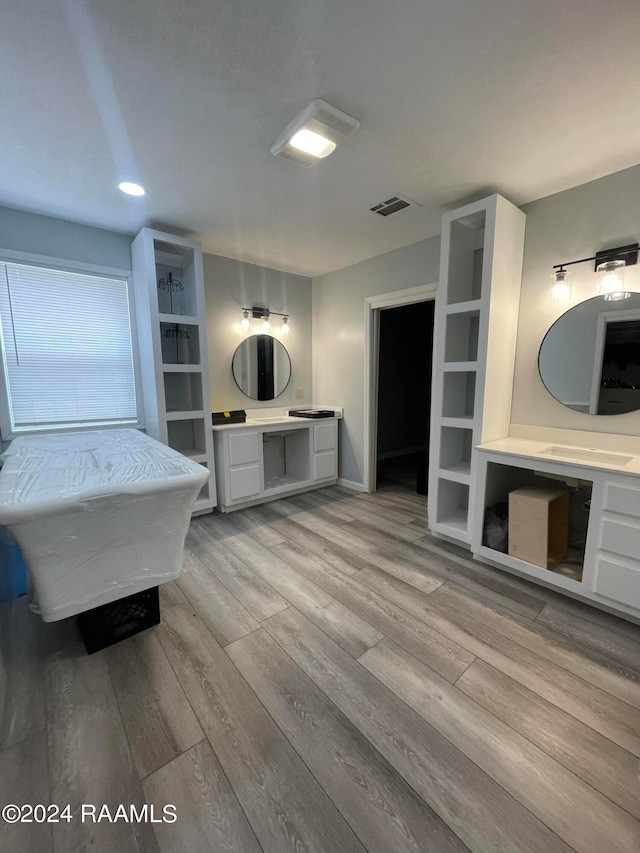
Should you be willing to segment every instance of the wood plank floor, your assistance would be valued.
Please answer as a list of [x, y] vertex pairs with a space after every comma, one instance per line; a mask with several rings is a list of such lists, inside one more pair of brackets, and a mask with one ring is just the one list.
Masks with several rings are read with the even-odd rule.
[[[451, 853], [455, 851], [545, 853], [556, 851], [637, 853], [640, 849], [640, 627], [472, 561], [468, 552], [426, 534], [426, 499], [408, 490], [403, 481], [386, 481], [373, 496], [332, 487], [224, 516], [217, 514], [195, 518], [189, 531], [181, 578], [161, 588], [162, 624], [88, 658], [73, 620], [46, 625], [29, 611], [25, 600], [0, 605], [0, 803], [70, 803], [74, 817], [70, 823], [0, 825], [0, 849], [46, 853], [156, 851], [303, 853]], [[175, 805], [177, 820], [169, 823], [81, 822], [80, 804], [153, 808], [157, 819], [166, 804]]]

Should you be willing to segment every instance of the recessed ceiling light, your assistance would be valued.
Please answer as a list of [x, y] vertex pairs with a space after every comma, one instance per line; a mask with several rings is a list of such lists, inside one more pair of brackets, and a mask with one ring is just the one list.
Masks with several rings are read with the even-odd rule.
[[121, 182], [118, 186], [121, 191], [127, 194], [134, 196], [144, 196], [146, 192], [143, 187], [135, 183], [129, 182]]

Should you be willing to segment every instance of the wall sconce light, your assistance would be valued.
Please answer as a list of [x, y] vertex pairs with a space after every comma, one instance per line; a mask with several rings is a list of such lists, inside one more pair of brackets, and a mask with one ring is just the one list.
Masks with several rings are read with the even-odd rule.
[[551, 300], [555, 302], [562, 301], [567, 301], [571, 299], [571, 285], [569, 280], [570, 274], [563, 267], [554, 271], [553, 278], [554, 281], [551, 293]]
[[287, 334], [290, 332], [289, 321], [289, 314], [285, 314], [273, 311], [269, 309], [256, 307], [248, 308], [241, 308], [242, 314], [240, 325], [241, 330], [246, 332], [250, 330], [252, 325], [250, 317], [262, 321], [260, 329], [261, 333], [266, 334], [270, 333], [271, 329], [271, 323], [270, 319], [272, 315], [279, 316], [283, 318], [281, 329], [282, 334]]
[[552, 292], [552, 300], [569, 299], [571, 294], [571, 290], [566, 281], [567, 274], [565, 267], [590, 261], [595, 261], [594, 269], [598, 276], [597, 295], [601, 295], [607, 301], [617, 301], [627, 298], [632, 294], [624, 288], [624, 271], [626, 267], [637, 264], [639, 246], [637, 242], [626, 246], [599, 251], [595, 256], [555, 265], [554, 270], [555, 283]]

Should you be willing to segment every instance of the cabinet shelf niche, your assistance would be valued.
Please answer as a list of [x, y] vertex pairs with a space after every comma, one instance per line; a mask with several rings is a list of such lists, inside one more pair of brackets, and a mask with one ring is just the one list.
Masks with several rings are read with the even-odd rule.
[[199, 327], [194, 324], [160, 322], [160, 334], [163, 364], [168, 365], [180, 364], [189, 365], [200, 365]]

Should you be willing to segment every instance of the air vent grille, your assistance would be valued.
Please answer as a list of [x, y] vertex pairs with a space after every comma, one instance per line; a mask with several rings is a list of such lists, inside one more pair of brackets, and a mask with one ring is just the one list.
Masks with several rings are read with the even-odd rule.
[[421, 207], [418, 203], [406, 197], [400, 195], [396, 195], [370, 208], [371, 211], [383, 217], [387, 217], [391, 215], [403, 212], [407, 212], [411, 209]]
[[345, 137], [349, 136], [354, 130], [353, 125], [348, 124], [340, 119], [339, 117], [332, 115], [325, 110], [321, 109], [313, 116], [314, 121], [318, 122], [336, 131], [340, 134]]

